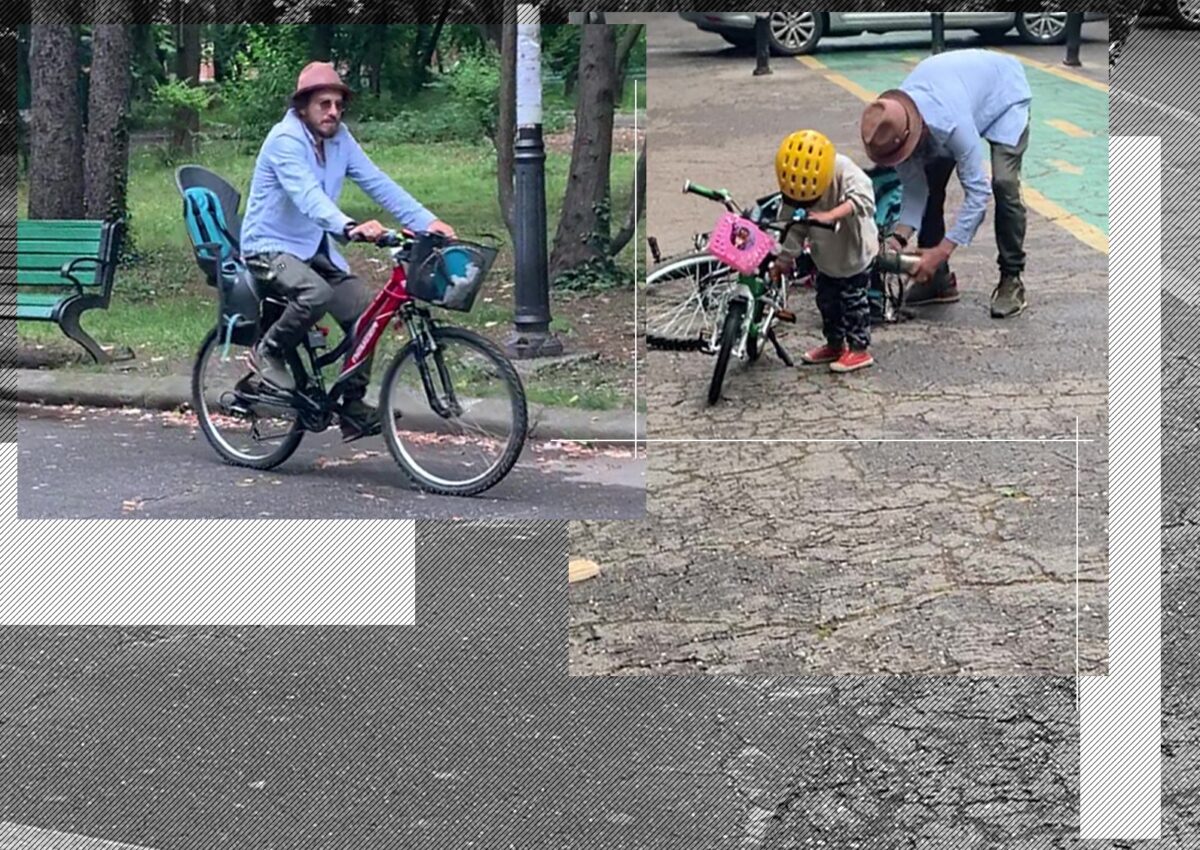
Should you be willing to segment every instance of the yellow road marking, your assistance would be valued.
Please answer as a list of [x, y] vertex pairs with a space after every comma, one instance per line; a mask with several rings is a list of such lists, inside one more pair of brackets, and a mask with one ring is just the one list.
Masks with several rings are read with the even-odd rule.
[[1070, 122], [1062, 119], [1049, 119], [1044, 122], [1050, 126], [1068, 135], [1078, 138], [1084, 138], [1093, 136], [1093, 133]]
[[1022, 193], [1027, 204], [1040, 214], [1070, 233], [1085, 244], [1103, 254], [1108, 254], [1108, 236], [1103, 230], [1079, 218], [1027, 185], [1022, 184]]
[[829, 80], [849, 91], [868, 103], [876, 98], [877, 92], [871, 92], [843, 75], [832, 71], [823, 63], [811, 56], [803, 55], [795, 57], [798, 61], [810, 68], [819, 72]]
[[1109, 91], [1109, 85], [1095, 80], [1088, 77], [1061, 67], [1029, 58], [1005, 49], [995, 48], [996, 51], [1012, 56], [1025, 64], [1076, 83], [1087, 86], [1106, 93]]
[[[1037, 212], [1068, 232], [1085, 244], [1104, 254], [1108, 254], [1108, 236], [1103, 230], [1079, 218], [1027, 185], [1022, 185], [1022, 193], [1027, 204]], [[842, 75], [830, 72], [827, 66], [811, 56], [797, 56], [797, 60], [806, 66], [821, 73], [829, 81], [852, 93], [862, 101], [867, 102], [874, 101], [875, 95]], [[985, 162], [985, 168], [990, 175], [990, 170]]]
[[1082, 175], [1084, 172], [1083, 168], [1063, 160], [1053, 159], [1048, 162], [1056, 168], [1067, 173], [1078, 175]]

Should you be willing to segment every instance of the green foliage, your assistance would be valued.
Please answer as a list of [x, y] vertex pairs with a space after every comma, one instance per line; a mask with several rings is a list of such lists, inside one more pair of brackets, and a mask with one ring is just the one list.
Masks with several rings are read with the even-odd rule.
[[553, 287], [560, 291], [582, 292], [599, 291], [632, 286], [634, 282], [630, 271], [616, 263], [613, 258], [605, 256], [594, 259], [561, 273], [553, 282]]
[[305, 28], [289, 25], [252, 25], [245, 28], [243, 48], [235, 55], [230, 79], [220, 85], [221, 101], [228, 110], [229, 116], [242, 131], [255, 135], [264, 133], [279, 120], [286, 108], [289, 97], [294, 90], [296, 76], [307, 60], [307, 37]]
[[156, 108], [167, 110], [186, 109], [201, 112], [207, 109], [213, 97], [213, 93], [201, 87], [192, 85], [178, 80], [172, 80], [168, 82], [156, 84], [153, 90], [152, 102]]
[[498, 120], [498, 112], [500, 71], [498, 54], [488, 49], [477, 49], [463, 54], [446, 78], [447, 84], [453, 103], [460, 109], [476, 117], [478, 130], [490, 137], [494, 137]]
[[544, 25], [542, 29], [542, 55], [544, 68], [558, 79], [573, 79], [577, 73], [580, 47], [580, 27], [572, 25]]

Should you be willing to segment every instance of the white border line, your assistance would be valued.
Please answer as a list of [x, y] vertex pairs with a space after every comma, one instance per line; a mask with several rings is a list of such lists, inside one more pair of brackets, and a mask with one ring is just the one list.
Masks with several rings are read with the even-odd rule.
[[638, 377], [639, 342], [641, 335], [639, 328], [638, 292], [639, 286], [638, 257], [641, 247], [639, 232], [638, 185], [638, 81], [633, 79], [634, 99], [634, 159], [633, 196], [632, 200], [634, 225], [633, 260], [634, 317], [633, 338], [634, 383], [633, 388], [633, 454], [636, 459], [638, 449], [638, 420], [639, 416]]
[[1109, 459], [1110, 481], [1108, 536], [1109, 636], [1109, 676], [1078, 679], [1080, 707], [1080, 838], [1085, 839], [1160, 839], [1161, 829], [1161, 350], [1161, 146], [1159, 137], [1113, 136], [1110, 140], [1110, 162], [1122, 164], [1110, 173], [1110, 222], [1114, 250], [1110, 260], [1109, 317]]

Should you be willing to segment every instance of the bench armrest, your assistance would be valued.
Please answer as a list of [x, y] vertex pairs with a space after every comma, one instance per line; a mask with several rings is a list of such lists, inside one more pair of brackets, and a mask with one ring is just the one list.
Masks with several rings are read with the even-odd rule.
[[70, 280], [75, 287], [79, 295], [84, 295], [83, 286], [73, 273], [78, 265], [86, 263], [92, 263], [97, 269], [106, 265], [99, 258], [93, 257], [79, 257], [72, 261], [63, 265], [60, 271], [61, 276]]

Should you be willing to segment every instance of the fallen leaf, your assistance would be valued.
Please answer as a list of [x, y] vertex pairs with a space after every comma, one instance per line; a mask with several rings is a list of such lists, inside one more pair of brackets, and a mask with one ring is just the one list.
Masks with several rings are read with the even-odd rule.
[[599, 574], [600, 570], [599, 565], [595, 562], [587, 559], [579, 558], [569, 560], [568, 571], [568, 577], [569, 583], [574, 583], [586, 580], [594, 577]]

